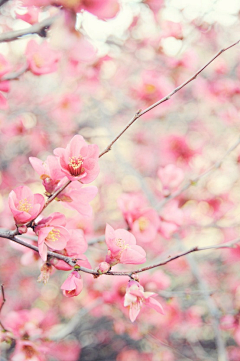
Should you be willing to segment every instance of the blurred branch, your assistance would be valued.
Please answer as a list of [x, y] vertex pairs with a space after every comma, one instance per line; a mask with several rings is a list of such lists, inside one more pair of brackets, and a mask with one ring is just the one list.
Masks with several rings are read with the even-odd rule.
[[200, 273], [197, 263], [190, 255], [188, 255], [187, 260], [190, 266], [191, 270], [199, 285], [200, 289], [203, 293], [212, 321], [212, 324], [215, 336], [216, 341], [217, 353], [218, 357], [217, 358], [218, 361], [229, 361], [225, 347], [225, 344], [222, 336], [221, 333], [219, 322], [219, 317], [220, 317], [218, 308], [216, 306], [213, 299], [210, 297], [210, 293], [208, 289], [207, 285], [205, 281]]
[[9, 73], [1, 77], [0, 82], [3, 81], [17, 79], [24, 73], [28, 70], [28, 64], [25, 64], [22, 68], [17, 71]]
[[93, 309], [103, 303], [103, 300], [99, 298], [98, 298], [95, 300], [87, 307], [80, 309], [76, 315], [74, 315], [74, 317], [58, 331], [53, 334], [55, 335], [49, 338], [54, 341], [61, 340], [65, 337], [71, 334], [75, 329], [82, 321], [82, 318], [86, 315]]
[[[4, 305], [6, 301], [4, 289], [4, 285], [2, 283], [1, 285], [2, 301], [2, 303], [0, 307], [0, 314], [1, 316], [1, 312]], [[7, 332], [8, 331], [4, 326], [0, 320], [0, 325], [2, 328], [4, 332]]]
[[167, 101], [175, 94], [184, 87], [192, 81], [196, 79], [199, 74], [218, 57], [224, 52], [237, 45], [240, 41], [240, 39], [226, 48], [225, 48], [221, 50], [210, 60], [202, 67], [190, 78], [179, 86], [166, 96], [150, 106], [144, 110], [139, 110], [125, 127], [114, 139], [105, 149], [101, 154], [100, 152], [99, 158], [110, 151], [113, 145], [126, 131], [135, 121], [143, 115], [159, 105]]
[[0, 43], [3, 42], [8, 42], [16, 40], [25, 35], [37, 34], [42, 37], [46, 37], [47, 35], [47, 31], [49, 28], [59, 16], [60, 15], [55, 15], [53, 16], [48, 18], [44, 20], [25, 29], [22, 29], [1, 34], [0, 35]]
[[209, 169], [205, 171], [195, 178], [191, 180], [190, 180], [177, 191], [163, 199], [163, 200], [154, 208], [159, 211], [168, 201], [177, 197], [191, 186], [196, 185], [196, 184], [200, 179], [209, 174], [220, 167], [223, 161], [231, 152], [237, 148], [240, 143], [240, 136], [237, 141], [230, 147], [220, 160], [219, 160], [212, 165]]

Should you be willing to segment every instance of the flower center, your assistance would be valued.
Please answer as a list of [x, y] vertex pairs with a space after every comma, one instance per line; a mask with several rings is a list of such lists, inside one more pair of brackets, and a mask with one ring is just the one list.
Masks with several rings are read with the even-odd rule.
[[129, 244], [125, 244], [125, 241], [119, 238], [120, 239], [116, 239], [116, 242], [115, 242], [117, 246], [123, 250], [128, 249], [130, 247]]
[[77, 157], [73, 156], [74, 157], [69, 158], [68, 168], [71, 175], [76, 176], [82, 175], [81, 174], [85, 171], [83, 167], [83, 158], [81, 156]]
[[25, 198], [19, 201], [18, 210], [20, 211], [29, 212], [29, 211], [32, 207], [31, 201], [30, 203], [27, 198]]
[[33, 59], [35, 64], [37, 68], [41, 68], [44, 64], [44, 60], [43, 59], [40, 55], [36, 53], [36, 54], [33, 55]]
[[58, 240], [60, 236], [60, 231], [55, 229], [53, 229], [53, 230], [49, 232], [47, 237], [46, 238], [47, 241], [54, 242]]
[[146, 218], [142, 217], [140, 217], [138, 221], [139, 227], [140, 232], [143, 232], [147, 227], [149, 223], [149, 222]]

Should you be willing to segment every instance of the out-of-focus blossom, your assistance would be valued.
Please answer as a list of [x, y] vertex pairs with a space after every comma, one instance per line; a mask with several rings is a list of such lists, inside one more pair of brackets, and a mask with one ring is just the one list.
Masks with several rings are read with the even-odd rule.
[[127, 307], [129, 306], [129, 316], [131, 321], [134, 322], [138, 315], [142, 306], [145, 305], [150, 308], [154, 309], [158, 312], [162, 314], [164, 314], [163, 308], [162, 307], [160, 303], [153, 298], [154, 297], [158, 295], [152, 292], [144, 292], [144, 290], [142, 286], [138, 282], [134, 280], [130, 280], [128, 283], [124, 300], [124, 306]]
[[123, 229], [118, 229], [114, 231], [114, 230], [111, 226], [107, 224], [105, 234], [106, 241], [108, 248], [108, 254], [106, 257], [106, 262], [112, 266], [118, 263], [127, 264], [141, 264], [146, 262], [146, 253], [141, 246], [136, 245], [136, 240], [134, 236], [129, 232]]
[[62, 204], [67, 208], [73, 209], [78, 211], [79, 213], [85, 217], [91, 217], [92, 213], [92, 208], [89, 204], [89, 202], [93, 200], [93, 199], [96, 195], [98, 191], [97, 187], [93, 186], [88, 187], [84, 187], [77, 181], [73, 181], [68, 187], [57, 196], [56, 200], [63, 202]]
[[36, 7], [35, 6], [31, 6], [27, 8], [27, 12], [23, 14], [17, 13], [16, 11], [16, 18], [19, 19], [20, 19], [32, 25], [38, 22], [38, 18], [40, 10]]
[[70, 180], [81, 180], [82, 183], [89, 183], [96, 179], [99, 173], [99, 166], [98, 161], [99, 151], [98, 146], [94, 144], [88, 145], [84, 139], [81, 135], [75, 135], [67, 146], [66, 149], [62, 148], [57, 148], [54, 150], [54, 154], [59, 157], [60, 163], [62, 170], [65, 174]]
[[158, 170], [158, 176], [161, 181], [162, 185], [162, 191], [164, 195], [164, 196], [168, 196], [171, 193], [177, 189], [182, 182], [184, 178], [184, 173], [182, 169], [173, 164], [168, 164], [167, 166], [163, 167]]
[[83, 282], [79, 272], [75, 271], [73, 271], [68, 277], [62, 285], [61, 288], [63, 290], [63, 294], [67, 297], [73, 297], [79, 295], [83, 288]]
[[51, 49], [47, 41], [42, 42], [44, 43], [39, 44], [34, 40], [30, 40], [27, 45], [26, 52], [26, 56], [29, 67], [33, 74], [38, 75], [46, 74], [54, 72], [57, 70], [57, 65], [59, 58], [59, 54], [55, 51]]
[[15, 349], [13, 354], [11, 357], [11, 361], [46, 361], [44, 354], [48, 349], [45, 347], [41, 345], [39, 347], [36, 343], [26, 340], [17, 340]]
[[37, 216], [43, 208], [45, 203], [44, 198], [41, 194], [33, 194], [30, 189], [26, 186], [21, 186], [10, 192], [9, 197], [9, 206], [14, 218], [17, 225], [21, 225], [26, 223], [32, 220], [37, 217]]

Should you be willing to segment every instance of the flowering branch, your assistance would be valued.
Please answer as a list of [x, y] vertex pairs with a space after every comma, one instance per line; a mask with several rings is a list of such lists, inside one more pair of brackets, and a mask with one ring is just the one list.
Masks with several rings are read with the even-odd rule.
[[224, 52], [237, 45], [240, 41], [240, 38], [238, 41], [232, 44], [226, 48], [221, 49], [215, 56], [211, 59], [202, 67], [190, 78], [179, 86], [166, 96], [161, 99], [144, 110], [138, 110], [138, 111], [125, 127], [114, 139], [105, 149], [99, 156], [99, 158], [110, 151], [113, 145], [125, 132], [135, 121], [143, 115], [159, 105], [167, 101], [175, 94], [184, 87], [192, 81], [196, 79], [199, 74], [218, 57]]
[[25, 29], [22, 29], [5, 33], [1, 34], [0, 37], [0, 43], [3, 42], [8, 42], [16, 40], [25, 35], [37, 34], [42, 37], [46, 37], [46, 31], [54, 22], [58, 17], [58, 15], [57, 15], [44, 19], [44, 20]]

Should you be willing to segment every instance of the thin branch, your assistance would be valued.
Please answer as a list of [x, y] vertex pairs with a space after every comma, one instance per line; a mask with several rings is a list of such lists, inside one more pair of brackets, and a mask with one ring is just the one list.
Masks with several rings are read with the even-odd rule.
[[38, 34], [39, 36], [46, 37], [47, 33], [46, 32], [49, 28], [59, 16], [60, 15], [55, 15], [53, 16], [48, 18], [44, 20], [25, 29], [22, 29], [1, 34], [0, 35], [0, 43], [3, 42], [8, 42], [16, 40], [23, 36], [33, 34]]
[[[14, 232], [16, 235], [16, 231], [12, 231], [4, 232], [1, 231], [0, 233], [0, 237], [9, 239], [12, 241], [22, 245], [39, 253], [39, 251], [38, 247], [28, 243], [29, 242], [26, 242], [14, 235], [13, 236]], [[76, 260], [66, 256], [50, 251], [48, 251], [47, 254], [50, 258], [51, 257], [64, 261], [72, 267], [74, 267], [76, 264]], [[13, 232], [12, 234], [10, 233]]]
[[200, 179], [209, 174], [220, 167], [223, 161], [231, 152], [237, 148], [240, 143], [240, 138], [238, 138], [238, 139], [226, 152], [221, 159], [216, 162], [208, 169], [195, 178], [191, 180], [190, 180], [185, 184], [177, 191], [164, 198], [155, 208], [155, 209], [159, 211], [168, 201], [177, 197], [185, 191], [191, 186], [196, 185], [196, 184]]
[[1, 77], [0, 82], [2, 81], [11, 80], [17, 79], [28, 70], [28, 66], [27, 62], [24, 66], [17, 71], [6, 74], [5, 75]]
[[184, 87], [192, 81], [196, 79], [199, 74], [218, 57], [224, 52], [237, 45], [240, 41], [240, 39], [226, 48], [225, 48], [221, 50], [210, 60], [202, 67], [190, 78], [179, 86], [166, 96], [161, 99], [144, 110], [139, 110], [125, 127], [114, 139], [105, 149], [99, 156], [99, 158], [110, 151], [113, 145], [125, 132], [137, 119], [162, 103], [166, 102], [167, 101], [175, 94]]
[[68, 186], [71, 182], [71, 180], [68, 180], [65, 184], [53, 193], [48, 199], [45, 204], [43, 208], [37, 215], [34, 219], [27, 223], [26, 226], [28, 227], [34, 224], [35, 219], [40, 215], [53, 200]]
[[199, 270], [198, 266], [194, 259], [194, 258], [189, 255], [188, 254], [187, 259], [187, 260], [191, 269], [191, 270], [199, 285], [200, 289], [203, 293], [210, 315], [212, 319], [212, 325], [215, 336], [217, 352], [217, 360], [220, 361], [227, 361], [229, 360], [227, 354], [225, 346], [225, 343], [221, 333], [219, 322], [219, 317], [220, 317], [218, 308], [216, 306], [214, 300], [210, 297], [210, 293], [208, 289], [208, 287]]
[[[155, 268], [162, 266], [174, 260], [194, 252], [207, 250], [214, 249], [229, 248], [233, 248], [236, 244], [240, 242], [240, 238], [223, 244], [199, 248], [198, 246], [192, 248], [177, 255], [171, 257], [169, 256], [166, 260], [156, 264], [146, 267], [133, 271], [129, 271], [119, 272], [109, 271], [103, 275], [120, 276], [127, 276], [131, 278], [133, 274], [136, 274]], [[38, 247], [30, 244], [16, 237], [17, 229], [13, 231], [0, 231], [0, 238], [6, 238], [12, 241], [22, 245], [35, 251], [39, 253]], [[59, 259], [64, 261], [72, 267], [76, 265], [77, 260], [48, 250], [47, 255], [54, 258]], [[99, 276], [99, 273], [97, 271], [83, 267], [80, 268], [81, 271], [95, 276]]]
[[[2, 310], [2, 309], [6, 301], [4, 289], [4, 285], [2, 283], [1, 285], [2, 301], [2, 303], [0, 307], [0, 315]], [[4, 332], [7, 332], [8, 331], [4, 326], [0, 320], [0, 325]]]

